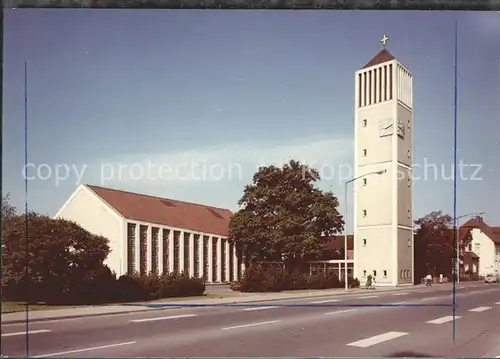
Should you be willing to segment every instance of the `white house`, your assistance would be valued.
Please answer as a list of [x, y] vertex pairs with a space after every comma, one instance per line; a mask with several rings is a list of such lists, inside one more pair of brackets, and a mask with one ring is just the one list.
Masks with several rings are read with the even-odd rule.
[[355, 141], [354, 224], [355, 237], [354, 252], [354, 276], [363, 281], [370, 274], [375, 275], [379, 286], [413, 285], [414, 267], [412, 201], [413, 113], [412, 75], [409, 70], [394, 58], [384, 46], [388, 37], [384, 36], [382, 40], [384, 47], [371, 61], [355, 74]]
[[474, 252], [480, 257], [478, 274], [481, 276], [500, 272], [500, 227], [495, 227], [489, 226], [480, 216], [469, 220], [459, 228], [470, 230], [472, 240], [467, 249], [466, 247], [466, 252]]
[[107, 265], [119, 275], [136, 272], [141, 273], [155, 272], [160, 274], [167, 272], [184, 272], [197, 277], [205, 277], [208, 283], [233, 281], [238, 279], [244, 269], [244, 263], [239, 264], [234, 247], [227, 240], [229, 223], [232, 212], [226, 209], [133, 193], [90, 185], [80, 185], [57, 213], [55, 217], [74, 221], [90, 232], [108, 238], [111, 252], [106, 261]]

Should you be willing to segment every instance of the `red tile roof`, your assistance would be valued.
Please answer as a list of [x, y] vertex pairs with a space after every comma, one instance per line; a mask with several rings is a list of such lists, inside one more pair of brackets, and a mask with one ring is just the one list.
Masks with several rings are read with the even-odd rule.
[[495, 244], [500, 244], [500, 227], [491, 227], [480, 217], [470, 219], [459, 228], [463, 228], [470, 229], [475, 229], [473, 228], [479, 229], [489, 237]]
[[157, 197], [90, 185], [85, 185], [88, 188], [123, 216], [127, 219], [180, 228], [188, 230], [223, 236], [228, 236], [228, 232], [229, 222], [232, 215], [231, 210], [212, 207], [204, 205]]
[[391, 61], [395, 59], [393, 55], [385, 48], [383, 48], [379, 53], [366, 64], [363, 68], [363, 69], [380, 64], [382, 63]]

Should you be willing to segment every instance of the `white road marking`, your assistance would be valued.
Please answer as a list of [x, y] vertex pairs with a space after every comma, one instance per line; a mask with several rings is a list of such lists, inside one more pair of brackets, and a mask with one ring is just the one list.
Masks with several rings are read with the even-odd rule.
[[[8, 337], [13, 336], [26, 335], [26, 331], [21, 331], [23, 332], [4, 333], [1, 334], [1, 337]], [[34, 330], [27, 332], [31, 335], [32, 334], [44, 333], [51, 332], [51, 330], [43, 329], [39, 330]]]
[[82, 352], [96, 350], [111, 348], [121, 346], [136, 344], [135, 340], [134, 342], [129, 342], [114, 344], [96, 347], [87, 348], [68, 351], [56, 353], [47, 354], [36, 356], [33, 357], [35, 358], [48, 357], [55, 357], [63, 355]]
[[444, 317], [439, 318], [429, 321], [425, 322], [431, 324], [442, 324], [448, 322], [453, 321], [454, 317], [455, 319], [459, 319], [462, 317], [460, 316], [454, 316], [456, 317], [450, 316], [446, 316]]
[[356, 347], [365, 348], [384, 342], [404, 336], [408, 334], [409, 333], [399, 332], [388, 332], [383, 334], [382, 334], [371, 337], [358, 341], [346, 345]]
[[242, 309], [245, 311], [248, 311], [263, 310], [277, 308], [281, 308], [278, 306], [269, 306], [265, 307], [254, 307]]
[[328, 315], [337, 314], [345, 313], [359, 310], [357, 309], [346, 309], [348, 310], [343, 310], [330, 312], [324, 313], [324, 315]]
[[491, 307], [476, 307], [478, 308], [470, 309], [469, 312], [482, 312], [493, 308]]
[[402, 295], [406, 295], [410, 294], [405, 292], [403, 293], [395, 293], [392, 295], [398, 296]]
[[494, 304], [499, 305], [500, 305], [500, 302], [497, 302]]
[[425, 301], [437, 299], [441, 297], [430, 297], [421, 299], [423, 301]]
[[337, 302], [340, 300], [338, 299], [328, 299], [330, 300], [314, 301], [309, 303], [314, 304], [319, 304], [333, 302]]
[[400, 305], [408, 303], [408, 301], [404, 301], [402, 302], [392, 303], [392, 305]]
[[228, 327], [222, 328], [222, 330], [227, 330], [243, 328], [256, 326], [270, 324], [275, 323], [280, 321], [278, 320], [273, 320], [275, 321], [271, 321], [252, 323], [243, 325]]
[[379, 296], [366, 296], [362, 297], [357, 298], [359, 299], [365, 299], [376, 298]]
[[185, 315], [181, 315], [162, 317], [158, 317], [148, 318], [132, 320], [130, 321], [136, 323], [142, 322], [146, 322], [163, 320], [176, 319], [192, 317], [196, 317], [198, 315], [196, 314], [187, 314]]

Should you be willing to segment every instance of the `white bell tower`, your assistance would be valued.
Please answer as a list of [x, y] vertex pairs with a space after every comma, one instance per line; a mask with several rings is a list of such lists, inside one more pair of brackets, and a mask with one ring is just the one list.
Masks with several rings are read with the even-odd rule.
[[365, 67], [355, 73], [355, 177], [360, 177], [354, 183], [354, 276], [364, 283], [368, 275], [375, 276], [377, 286], [413, 285], [414, 265], [412, 199], [412, 159], [413, 155], [412, 76], [409, 70], [395, 59], [386, 48], [388, 38], [385, 34], [381, 40], [383, 48]]

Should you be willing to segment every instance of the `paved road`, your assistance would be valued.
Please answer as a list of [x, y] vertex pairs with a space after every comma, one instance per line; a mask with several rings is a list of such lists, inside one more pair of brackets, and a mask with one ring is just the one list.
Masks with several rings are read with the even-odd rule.
[[[260, 356], [273, 357], [294, 356], [327, 356], [378, 357], [401, 356], [401, 352], [411, 351], [427, 356], [479, 357], [484, 356], [500, 356], [500, 297], [500, 285], [475, 284], [465, 285], [457, 290], [456, 327], [456, 340], [453, 344], [452, 308], [450, 288], [437, 286], [431, 288], [413, 289], [385, 293], [374, 291], [345, 295], [277, 301], [233, 307], [186, 308], [99, 317], [48, 321], [30, 324], [29, 356], [98, 357], [167, 356], [229, 357]], [[8, 356], [26, 356], [26, 338], [23, 324], [2, 325], [2, 353]], [[421, 305], [408, 308], [405, 304]]]

